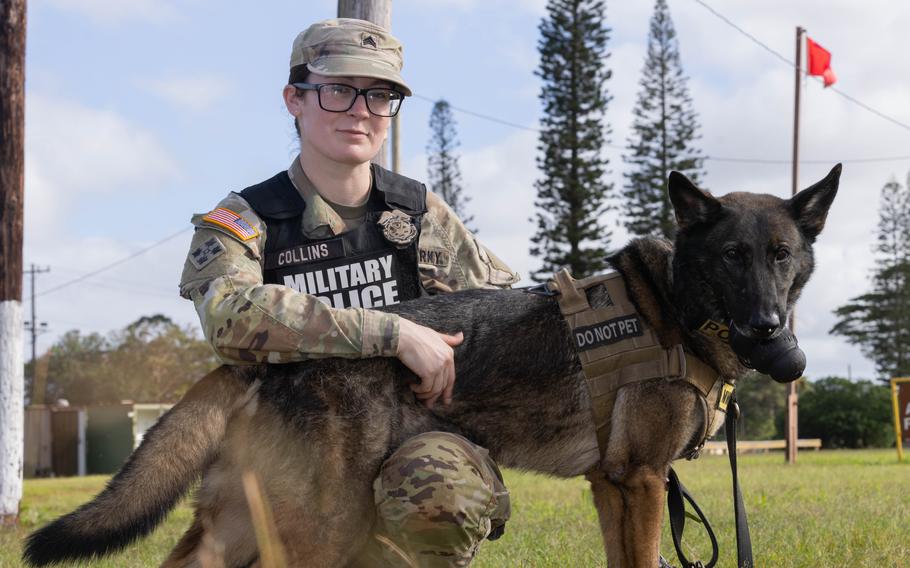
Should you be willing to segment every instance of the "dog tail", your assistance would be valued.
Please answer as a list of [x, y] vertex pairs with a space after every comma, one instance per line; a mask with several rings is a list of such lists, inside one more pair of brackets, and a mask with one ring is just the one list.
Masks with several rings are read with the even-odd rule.
[[23, 555], [26, 563], [33, 566], [43, 566], [58, 562], [85, 559], [114, 552], [149, 533], [159, 524], [215, 457], [225, 434], [228, 420], [233, 411], [254, 393], [252, 373], [235, 371], [228, 367], [220, 367], [196, 383], [183, 398], [146, 433], [141, 444], [100, 494], [73, 512], [61, 517], [29, 536]]

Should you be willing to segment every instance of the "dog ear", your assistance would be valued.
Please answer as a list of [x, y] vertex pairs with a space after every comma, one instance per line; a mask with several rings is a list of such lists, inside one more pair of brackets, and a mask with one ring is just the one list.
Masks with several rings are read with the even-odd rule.
[[787, 202], [794, 217], [804, 234], [811, 240], [815, 239], [824, 227], [828, 211], [837, 192], [839, 184], [839, 179], [842, 169], [842, 164], [836, 164], [825, 178], [811, 186], [799, 192]]
[[668, 189], [670, 199], [675, 211], [675, 215], [678, 227], [682, 230], [699, 223], [708, 221], [720, 212], [722, 206], [719, 201], [707, 192], [698, 188], [682, 173], [672, 170], [669, 175]]

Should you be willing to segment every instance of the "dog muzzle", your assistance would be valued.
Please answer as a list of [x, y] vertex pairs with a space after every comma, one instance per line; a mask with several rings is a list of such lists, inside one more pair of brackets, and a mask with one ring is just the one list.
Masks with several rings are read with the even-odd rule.
[[733, 351], [744, 365], [761, 373], [769, 375], [774, 380], [780, 383], [789, 383], [801, 377], [805, 369], [806, 363], [805, 353], [799, 348], [796, 337], [786, 328], [775, 337], [768, 339], [759, 339], [746, 337], [740, 333], [735, 325], [729, 324], [729, 343]]

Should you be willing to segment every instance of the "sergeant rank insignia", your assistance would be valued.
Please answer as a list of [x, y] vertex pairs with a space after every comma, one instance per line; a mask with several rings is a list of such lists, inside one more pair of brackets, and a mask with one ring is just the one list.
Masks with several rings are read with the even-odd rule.
[[259, 231], [245, 220], [242, 216], [229, 209], [219, 207], [203, 217], [203, 221], [210, 223], [225, 229], [239, 238], [244, 241], [257, 237], [259, 235]]
[[191, 252], [189, 258], [190, 262], [198, 269], [202, 269], [213, 260], [225, 252], [225, 248], [218, 238], [214, 236], [207, 240], [201, 245]]
[[417, 229], [410, 216], [398, 210], [384, 211], [377, 222], [382, 230], [383, 237], [398, 248], [403, 248], [410, 244], [417, 237]]

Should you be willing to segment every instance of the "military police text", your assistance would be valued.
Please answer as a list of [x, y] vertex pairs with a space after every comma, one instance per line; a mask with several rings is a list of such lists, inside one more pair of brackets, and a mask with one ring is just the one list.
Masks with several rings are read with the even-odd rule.
[[387, 254], [378, 257], [327, 268], [283, 276], [285, 285], [300, 292], [317, 296], [320, 301], [334, 308], [356, 307], [371, 308], [399, 303], [397, 285], [392, 273], [392, 254]]

